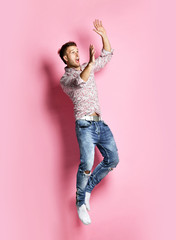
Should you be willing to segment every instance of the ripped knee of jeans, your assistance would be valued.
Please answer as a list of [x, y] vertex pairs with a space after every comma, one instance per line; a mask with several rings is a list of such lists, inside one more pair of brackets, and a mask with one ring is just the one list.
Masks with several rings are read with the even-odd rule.
[[91, 175], [91, 171], [89, 170], [85, 170], [84, 173], [86, 176], [90, 176]]
[[115, 168], [111, 168], [110, 166], [109, 171], [111, 171]]

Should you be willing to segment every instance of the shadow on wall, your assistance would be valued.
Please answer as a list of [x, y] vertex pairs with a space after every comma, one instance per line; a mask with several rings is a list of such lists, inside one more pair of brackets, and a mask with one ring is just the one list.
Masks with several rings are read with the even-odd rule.
[[[56, 184], [57, 188], [56, 190], [58, 199], [58, 204], [62, 205], [57, 207], [59, 211], [58, 214], [62, 220], [64, 235], [67, 235], [67, 226], [69, 229], [71, 221], [75, 226], [73, 227], [79, 227], [83, 226], [83, 225], [78, 218], [75, 205], [76, 197], [76, 175], [79, 163], [79, 148], [76, 137], [75, 128], [75, 120], [72, 101], [69, 98], [63, 91], [60, 85], [59, 81], [62, 75], [59, 72], [56, 77], [56, 72], [51, 63], [47, 60], [42, 60], [42, 73], [47, 82], [46, 85], [47, 90], [46, 97], [46, 106], [48, 114], [50, 115], [51, 121], [55, 127], [58, 134], [58, 145], [62, 147], [61, 151], [58, 151], [57, 156], [58, 161], [63, 161], [57, 165], [59, 169], [56, 169], [56, 172], [58, 184]], [[95, 154], [95, 160], [94, 167], [103, 159], [97, 148], [96, 147]], [[104, 178], [101, 183], [96, 187], [96, 192], [102, 188], [106, 181]], [[75, 188], [71, 189], [74, 184]], [[69, 211], [70, 214], [65, 214]], [[67, 239], [68, 235], [64, 237]], [[71, 220], [67, 218], [73, 218]], [[70, 194], [71, 198], [69, 199]]]

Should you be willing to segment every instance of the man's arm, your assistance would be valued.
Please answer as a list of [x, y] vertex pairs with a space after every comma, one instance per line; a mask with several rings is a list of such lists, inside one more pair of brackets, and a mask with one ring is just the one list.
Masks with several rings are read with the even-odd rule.
[[93, 29], [95, 32], [99, 34], [102, 38], [103, 45], [103, 49], [104, 49], [109, 52], [111, 52], [111, 47], [106, 31], [102, 24], [102, 21], [100, 21], [97, 19], [93, 22], [95, 29]]
[[90, 50], [90, 59], [87, 65], [80, 75], [81, 78], [86, 82], [88, 79], [90, 75], [92, 69], [95, 62], [95, 55], [94, 57], [95, 53], [95, 50], [93, 45], [90, 45], [89, 52]]
[[94, 68], [95, 71], [97, 71], [106, 65], [107, 62], [111, 59], [112, 53], [114, 51], [112, 51], [110, 43], [105, 29], [102, 24], [102, 21], [99, 21], [97, 18], [93, 23], [95, 28], [94, 31], [99, 34], [102, 38], [103, 48], [105, 51], [102, 51], [101, 56], [97, 59], [95, 61], [95, 50], [93, 45], [90, 45], [90, 59], [88, 64], [85, 69], [84, 69], [80, 75], [81, 78], [86, 82], [88, 79], [90, 75], [92, 69]]
[[112, 49], [108, 38], [107, 35], [105, 28], [103, 26], [101, 21], [97, 20], [96, 19], [93, 23], [95, 28], [94, 31], [100, 35], [102, 39], [103, 47], [101, 51], [101, 53], [99, 57], [95, 59], [95, 63], [93, 69], [94, 72], [96, 72], [103, 68], [111, 59], [113, 54], [114, 49]]

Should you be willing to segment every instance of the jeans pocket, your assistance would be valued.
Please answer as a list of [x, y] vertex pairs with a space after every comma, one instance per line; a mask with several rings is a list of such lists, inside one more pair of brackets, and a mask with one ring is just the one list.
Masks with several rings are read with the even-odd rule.
[[79, 119], [80, 120], [76, 120], [76, 125], [81, 128], [89, 128], [87, 127], [91, 126], [92, 122], [91, 121]]

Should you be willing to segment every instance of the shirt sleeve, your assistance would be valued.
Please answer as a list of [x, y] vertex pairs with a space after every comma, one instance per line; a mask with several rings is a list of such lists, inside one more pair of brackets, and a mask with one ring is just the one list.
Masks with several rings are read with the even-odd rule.
[[74, 88], [79, 88], [83, 87], [86, 83], [80, 76], [80, 74], [68, 74], [70, 75], [65, 75], [61, 78], [60, 82], [63, 87]]
[[96, 72], [100, 70], [102, 68], [111, 60], [114, 50], [115, 49], [111, 49], [111, 51], [110, 52], [104, 49], [103, 50], [102, 48], [101, 53], [99, 57], [95, 59], [94, 67], [93, 68], [94, 72]]

